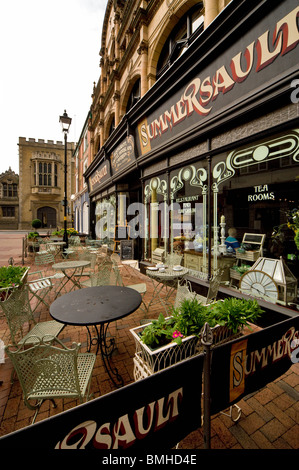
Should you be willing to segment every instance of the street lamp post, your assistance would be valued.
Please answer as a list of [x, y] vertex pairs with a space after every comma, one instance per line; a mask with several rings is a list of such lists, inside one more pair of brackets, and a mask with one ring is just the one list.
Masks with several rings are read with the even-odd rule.
[[64, 247], [64, 253], [68, 246], [67, 221], [67, 136], [71, 123], [72, 120], [67, 114], [65, 110], [64, 113], [59, 119], [59, 122], [61, 122], [62, 128], [62, 130], [64, 134], [64, 147], [65, 145], [64, 154], [64, 202], [63, 200], [64, 206], [64, 230], [63, 241], [65, 242]]

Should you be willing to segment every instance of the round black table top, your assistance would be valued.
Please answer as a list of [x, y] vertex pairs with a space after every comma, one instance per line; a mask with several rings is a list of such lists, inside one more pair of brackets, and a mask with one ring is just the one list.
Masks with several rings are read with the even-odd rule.
[[52, 318], [62, 323], [74, 325], [94, 325], [114, 321], [124, 317], [134, 312], [140, 306], [142, 298], [140, 294], [135, 290], [131, 288], [120, 286], [95, 286], [93, 287], [79, 289], [66, 294], [56, 299], [50, 306], [50, 313]]

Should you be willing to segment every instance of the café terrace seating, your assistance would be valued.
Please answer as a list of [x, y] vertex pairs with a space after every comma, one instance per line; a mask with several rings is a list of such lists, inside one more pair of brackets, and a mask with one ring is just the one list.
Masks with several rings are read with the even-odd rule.
[[8, 299], [1, 303], [1, 306], [4, 313], [10, 331], [11, 341], [14, 345], [22, 345], [25, 341], [28, 345], [28, 338], [30, 337], [32, 341], [36, 342], [45, 335], [58, 336], [64, 327], [65, 325], [57, 322], [53, 320], [38, 322], [35, 319], [31, 308], [30, 301], [29, 288], [26, 283], [22, 288], [14, 290]]
[[56, 338], [50, 335], [45, 335], [41, 338], [33, 336], [27, 338], [31, 346], [27, 347], [26, 341], [17, 348], [12, 345], [5, 346], [5, 351], [12, 362], [22, 388], [24, 403], [31, 410], [36, 410], [31, 424], [34, 423], [38, 412], [42, 404], [46, 400], [51, 400], [55, 408], [56, 406], [55, 399], [60, 398], [74, 398], [78, 399], [80, 403], [91, 398], [90, 391], [91, 379], [96, 357], [95, 353], [79, 353], [80, 343], [75, 343], [69, 348]]

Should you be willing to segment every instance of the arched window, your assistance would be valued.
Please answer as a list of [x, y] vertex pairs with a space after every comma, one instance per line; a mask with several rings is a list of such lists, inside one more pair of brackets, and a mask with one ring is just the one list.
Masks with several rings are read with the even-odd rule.
[[110, 125], [109, 132], [108, 136], [110, 136], [114, 130], [115, 128], [115, 121], [114, 116], [113, 118]]
[[203, 2], [200, 2], [190, 9], [181, 19], [173, 29], [164, 45], [159, 58], [157, 66], [157, 80], [177, 58], [181, 56], [198, 35], [202, 32], [204, 20], [203, 11]]
[[135, 83], [130, 94], [127, 105], [126, 110], [127, 113], [139, 100], [140, 98], [140, 79], [138, 79]]

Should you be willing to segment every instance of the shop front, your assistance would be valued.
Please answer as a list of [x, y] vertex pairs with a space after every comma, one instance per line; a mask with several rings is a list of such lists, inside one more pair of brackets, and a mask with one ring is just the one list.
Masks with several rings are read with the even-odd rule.
[[[120, 143], [113, 150], [107, 158], [103, 150], [99, 153], [103, 155], [98, 165], [95, 165], [93, 170], [87, 178], [91, 203], [91, 234], [93, 238], [99, 239], [110, 247], [113, 252], [120, 252], [120, 240], [134, 239], [134, 256], [141, 259], [141, 241], [135, 229], [135, 224], [129, 222], [135, 218], [135, 205], [140, 205], [141, 197], [141, 191], [140, 174], [137, 169], [134, 139], [132, 135], [125, 135]], [[133, 212], [130, 212], [130, 208], [133, 208]]]
[[[144, 181], [144, 202], [149, 219], [144, 246], [144, 260], [151, 262], [151, 255], [156, 248], [161, 248], [166, 252], [179, 252], [184, 254], [184, 262], [195, 277], [201, 272], [210, 273], [225, 268], [225, 281], [234, 282], [236, 270], [232, 271], [232, 278], [230, 268], [238, 264], [235, 251], [228, 248], [225, 242], [230, 228], [235, 228], [239, 246], [247, 251], [260, 251], [259, 255], [270, 258], [284, 258], [294, 274], [298, 277], [299, 273], [298, 249], [295, 243], [295, 232], [287, 226], [293, 210], [299, 207], [298, 186], [299, 129], [292, 129], [214, 156], [212, 160], [204, 159], [195, 159], [168, 171], [169, 180], [165, 172]], [[256, 247], [241, 242], [247, 233], [261, 235], [261, 246]], [[240, 268], [253, 265], [244, 258], [240, 264]]]
[[[299, 272], [298, 244], [292, 218], [298, 209], [299, 161], [298, 78], [299, 6], [293, 1], [273, 2], [271, 11], [265, 9], [267, 2], [255, 2], [256, 10], [247, 11], [237, 25], [230, 23], [231, 36], [227, 36], [214, 47], [208, 58], [202, 59], [205, 50], [199, 38], [186, 54], [185, 61], [172, 73], [176, 80], [160, 98], [158, 106], [150, 108], [138, 122], [136, 130], [136, 139], [142, 172], [145, 225], [143, 252], [143, 262], [145, 266], [152, 262], [153, 254], [157, 249], [164, 253], [179, 252], [184, 255], [183, 262], [192, 277], [201, 279], [203, 274], [209, 277], [220, 269], [227, 285], [238, 287], [242, 273], [251, 269], [258, 258], [283, 259], [289, 276], [298, 280]], [[231, 249], [225, 241], [234, 228], [237, 249]], [[228, 16], [213, 26], [224, 32], [229, 13], [227, 9]], [[297, 304], [297, 289], [289, 300]], [[283, 291], [278, 291], [278, 299], [283, 299]], [[277, 284], [285, 276], [281, 272]], [[209, 35], [206, 39], [206, 49], [209, 45]], [[180, 72], [183, 80], [177, 80]], [[157, 93], [162, 89], [157, 84]], [[157, 103], [153, 95], [152, 102]]]
[[[256, 0], [252, 2], [230, 2], [213, 23], [213, 28], [207, 28], [129, 112], [99, 154], [94, 165], [88, 171], [89, 190], [93, 206], [95, 228], [101, 220], [102, 202], [109, 203], [109, 210], [113, 212], [113, 228], [106, 226], [111, 242], [115, 236], [115, 226], [129, 225], [131, 238], [136, 226], [129, 223], [134, 216], [127, 210], [133, 200], [139, 203], [139, 225], [143, 227], [134, 234], [139, 243], [138, 258], [142, 269], [152, 263], [155, 250], [164, 254], [178, 252], [183, 253], [183, 262], [193, 280], [207, 278], [219, 270], [223, 270], [223, 281], [228, 285], [238, 286], [240, 274], [254, 265], [257, 257], [284, 260], [293, 275], [298, 280], [299, 262], [294, 227], [290, 226], [290, 219], [298, 208], [299, 162], [299, 81], [298, 58], [299, 36], [299, 8], [296, 0], [274, 1]], [[237, 247], [231, 250], [226, 241], [231, 228], [235, 228]], [[100, 182], [94, 183], [96, 173], [104, 171]], [[255, 252], [251, 259], [247, 252]], [[109, 162], [109, 168], [103, 169]]]

